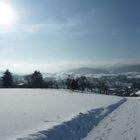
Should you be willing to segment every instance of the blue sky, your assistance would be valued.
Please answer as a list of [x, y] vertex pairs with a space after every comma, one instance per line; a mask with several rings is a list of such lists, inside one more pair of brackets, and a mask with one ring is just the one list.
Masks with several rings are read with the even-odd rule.
[[43, 72], [54, 72], [76, 67], [102, 67], [112, 65], [117, 65], [138, 64], [140, 61], [140, 19], [139, 15], [140, 11], [140, 0], [2, 0], [9, 5], [14, 12], [15, 21], [13, 25], [10, 26], [0, 25], [0, 56], [1, 70], [8, 68], [15, 72], [19, 72], [23, 73], [30, 72], [37, 69]]

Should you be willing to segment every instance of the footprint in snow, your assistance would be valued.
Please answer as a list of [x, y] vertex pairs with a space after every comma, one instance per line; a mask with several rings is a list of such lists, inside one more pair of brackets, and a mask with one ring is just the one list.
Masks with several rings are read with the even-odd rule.
[[136, 140], [136, 136], [135, 136], [133, 140]]
[[120, 134], [123, 135], [127, 133], [127, 130], [125, 130], [125, 131]]
[[56, 121], [50, 120], [46, 120], [42, 122], [47, 123], [55, 122]]
[[109, 132], [113, 129], [111, 128], [107, 129], [107, 131]]
[[57, 116], [57, 119], [61, 119], [61, 117], [59, 116]]
[[104, 128], [106, 129], [108, 127], [108, 123], [106, 124], [105, 124]]
[[134, 128], [135, 127], [131, 127], [130, 130], [133, 130]]
[[99, 130], [95, 131], [98, 133], [101, 131]]
[[94, 139], [96, 140], [102, 140], [102, 138], [103, 137], [99, 136]]
[[129, 123], [125, 124], [128, 126], [129, 126]]

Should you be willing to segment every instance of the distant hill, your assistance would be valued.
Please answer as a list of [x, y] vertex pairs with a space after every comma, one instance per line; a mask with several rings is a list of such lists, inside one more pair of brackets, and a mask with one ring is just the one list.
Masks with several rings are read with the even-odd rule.
[[140, 65], [130, 65], [126, 66], [117, 66], [113, 68], [106, 69], [92, 68], [88, 68], [84, 67], [75, 69], [73, 69], [66, 71], [67, 73], [76, 74], [84, 74], [82, 75], [91, 74], [109, 74], [110, 72], [115, 74], [124, 73], [130, 73], [128, 72], [133, 73], [133, 72], [136, 73], [140, 73]]
[[102, 69], [92, 68], [88, 68], [82, 67], [84, 68], [79, 68], [66, 71], [67, 73], [78, 74], [84, 74], [82, 75], [89, 74], [99, 74], [103, 73], [104, 74], [108, 74], [109, 72], [109, 71]]
[[112, 70], [113, 73], [125, 73], [132, 72], [136, 72], [140, 73], [140, 65], [131, 65], [127, 66], [122, 66], [114, 68]]

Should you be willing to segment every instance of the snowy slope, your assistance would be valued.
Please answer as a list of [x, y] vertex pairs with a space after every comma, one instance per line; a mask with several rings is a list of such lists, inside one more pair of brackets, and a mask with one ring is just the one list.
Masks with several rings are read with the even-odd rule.
[[96, 109], [93, 109], [89, 111], [86, 113], [81, 113], [70, 120], [67, 121], [55, 126], [50, 129], [48, 129], [36, 132], [36, 133], [28, 135], [29, 136], [22, 138], [17, 139], [20, 140], [80, 140], [80, 139], [85, 137], [92, 129], [92, 128], [97, 126], [102, 119], [103, 119], [112, 112], [125, 102], [128, 101], [125, 99], [123, 99], [117, 103], [107, 106], [109, 107], [104, 108], [104, 107]]
[[28, 135], [29, 134], [34, 134], [39, 131], [46, 130], [48, 130], [54, 126], [60, 125], [64, 122], [67, 122], [72, 120], [72, 118], [76, 118], [79, 114], [80, 112], [85, 116], [84, 114], [88, 113], [88, 111], [92, 111], [97, 108], [104, 108], [112, 104], [118, 103], [122, 98], [118, 97], [109, 96], [101, 95], [94, 95], [86, 94], [74, 93], [67, 91], [60, 90], [28, 89], [1, 89], [0, 92], [0, 140], [14, 140], [17, 138], [22, 138]]
[[135, 98], [133, 99], [128, 99], [126, 103], [125, 103], [108, 116], [103, 120], [100, 123], [97, 127], [93, 128], [93, 130], [84, 138], [80, 140], [140, 140], [140, 132], [139, 134], [140, 126], [140, 120], [139, 122], [140, 116], [140, 100]]

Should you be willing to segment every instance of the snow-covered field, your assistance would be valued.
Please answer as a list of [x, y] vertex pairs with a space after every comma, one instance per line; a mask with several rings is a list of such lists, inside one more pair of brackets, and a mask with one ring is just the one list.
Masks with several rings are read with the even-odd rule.
[[86, 137], [80, 140], [140, 140], [140, 132], [139, 134], [140, 128], [140, 100], [138, 99], [128, 99], [127, 102], [122, 105], [108, 116], [100, 122], [98, 126], [92, 129], [94, 130], [90, 131]]
[[[119, 97], [94, 94], [88, 94], [74, 93], [69, 91], [59, 90], [32, 89], [0, 89], [0, 140], [13, 140], [17, 139], [36, 140], [76, 140], [82, 138], [87, 135], [87, 133], [105, 117], [122, 104], [122, 103], [126, 101]], [[123, 106], [122, 110], [124, 109], [126, 105]], [[72, 135], [72, 136], [66, 134], [68, 133]], [[61, 138], [56, 137], [59, 135]], [[73, 136], [73, 139], [69, 138]]]

